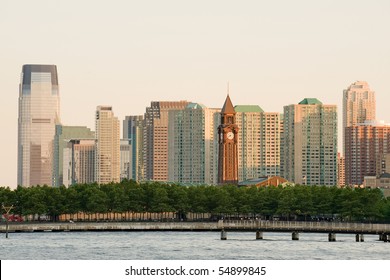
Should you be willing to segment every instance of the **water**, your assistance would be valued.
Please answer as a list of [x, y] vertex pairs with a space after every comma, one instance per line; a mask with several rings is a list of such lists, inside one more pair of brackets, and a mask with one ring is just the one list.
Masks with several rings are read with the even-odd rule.
[[89, 259], [96, 260], [100, 259], [119, 260], [160, 260], [181, 259], [185, 260], [208, 259], [253, 259], [276, 260], [357, 260], [361, 259], [390, 260], [390, 243], [379, 241], [378, 235], [365, 235], [365, 242], [355, 242], [355, 235], [349, 234], [336, 234], [337, 242], [328, 242], [328, 234], [306, 233], [300, 233], [300, 241], [291, 241], [291, 233], [276, 233], [264, 232], [264, 240], [255, 240], [255, 232], [227, 232], [227, 241], [220, 241], [220, 232], [36, 232], [32, 233], [10, 233], [9, 238], [5, 239], [5, 234], [0, 234], [0, 260], [17, 260], [21, 259], [34, 260], [78, 260]]

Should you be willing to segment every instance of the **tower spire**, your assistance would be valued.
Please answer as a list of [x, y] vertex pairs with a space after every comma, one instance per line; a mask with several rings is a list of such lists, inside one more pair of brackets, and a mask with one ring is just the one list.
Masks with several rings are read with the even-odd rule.
[[235, 114], [234, 106], [233, 105], [229, 96], [229, 92], [226, 98], [225, 102], [221, 111], [222, 114]]

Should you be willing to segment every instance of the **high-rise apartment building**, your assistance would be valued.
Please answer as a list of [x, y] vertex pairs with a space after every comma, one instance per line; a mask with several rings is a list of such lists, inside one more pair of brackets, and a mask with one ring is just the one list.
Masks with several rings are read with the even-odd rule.
[[63, 150], [63, 169], [62, 173], [63, 175], [62, 184], [66, 186], [77, 184], [84, 184], [91, 183], [95, 182], [95, 151], [96, 147], [95, 143], [95, 139], [72, 139], [67, 142], [67, 146]]
[[345, 128], [363, 123], [368, 120], [376, 120], [376, 107], [375, 92], [371, 90], [367, 82], [363, 81], [357, 81], [349, 86], [348, 88], [343, 91], [343, 141], [344, 155], [345, 153]]
[[186, 101], [171, 102], [167, 101], [161, 101], [159, 102], [151, 102], [151, 106], [146, 108], [144, 134], [144, 158], [145, 174], [146, 180], [163, 181], [168, 181], [169, 174], [168, 167], [169, 162], [168, 161], [168, 116], [170, 110], [183, 110], [190, 103]]
[[217, 184], [218, 168], [218, 160], [217, 129], [220, 122], [220, 109], [206, 108], [204, 105], [196, 103], [189, 103], [185, 109], [181, 110], [171, 110], [169, 114], [168, 146], [169, 154], [168, 168], [169, 174], [169, 181], [190, 184]]
[[280, 132], [280, 173], [281, 177], [285, 173], [283, 167], [284, 169], [283, 161], [284, 163], [284, 114], [280, 114], [280, 128], [279, 126]]
[[102, 184], [113, 182], [120, 182], [120, 126], [118, 118], [115, 117], [111, 106], [98, 106], [96, 111], [95, 120], [96, 127], [95, 131], [96, 137], [96, 147], [95, 174], [97, 183]]
[[53, 141], [55, 133], [55, 125], [60, 123], [60, 104], [57, 68], [55, 65], [24, 65], [22, 71], [19, 92], [18, 138], [18, 176], [17, 183], [22, 186], [45, 185], [51, 185], [52, 181], [53, 147]]
[[242, 181], [255, 178], [280, 175], [280, 144], [282, 125], [280, 113], [264, 112], [258, 105], [238, 105], [234, 107], [236, 114], [236, 122], [240, 130], [238, 137], [238, 152], [239, 180]]
[[337, 110], [336, 105], [324, 105], [316, 99], [310, 98], [306, 98], [298, 104], [284, 106], [284, 125], [283, 162], [284, 178], [297, 184], [337, 186]]
[[367, 121], [363, 124], [347, 127], [345, 128], [345, 175], [346, 185], [359, 186], [363, 184], [364, 176], [377, 176], [377, 163], [386, 153], [390, 153], [390, 125], [373, 121]]
[[131, 162], [130, 169], [131, 179], [138, 181], [141, 181], [145, 179], [144, 164], [144, 120], [143, 116], [126, 116], [123, 122], [123, 138], [131, 140]]
[[281, 134], [283, 130], [283, 123], [281, 119], [280, 113], [272, 112], [262, 112], [260, 115], [260, 145], [260, 171], [259, 169], [260, 176], [280, 176], [280, 167], [281, 163], [280, 159]]
[[53, 160], [52, 183], [52, 187], [58, 187], [63, 185], [63, 156], [64, 148], [67, 148], [68, 142], [72, 139], [94, 139], [96, 134], [87, 127], [79, 126], [70, 126], [56, 125], [55, 129], [55, 133], [53, 147]]
[[263, 111], [258, 105], [238, 105], [234, 107], [236, 114], [236, 123], [239, 129], [238, 140], [238, 175], [239, 181], [242, 181], [260, 177], [260, 164], [261, 144], [260, 140], [261, 120], [261, 114]]

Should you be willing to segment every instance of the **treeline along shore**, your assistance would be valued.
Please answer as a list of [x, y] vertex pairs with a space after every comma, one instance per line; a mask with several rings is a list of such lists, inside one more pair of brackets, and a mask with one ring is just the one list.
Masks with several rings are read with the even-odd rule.
[[148, 182], [139, 183], [131, 180], [125, 180], [120, 183], [99, 184], [77, 184], [67, 188], [63, 187], [55, 188], [47, 186], [19, 187], [13, 191], [8, 187], [0, 187], [0, 202], [4, 205], [13, 207], [10, 214], [22, 217], [24, 222], [44, 220], [53, 222], [66, 221], [196, 221], [216, 221], [220, 219], [298, 220], [305, 221], [333, 221], [390, 223], [390, 199], [383, 196], [382, 192], [378, 189], [344, 188], [317, 186], [309, 186], [249, 187], [225, 186], [183, 186], [175, 184]]

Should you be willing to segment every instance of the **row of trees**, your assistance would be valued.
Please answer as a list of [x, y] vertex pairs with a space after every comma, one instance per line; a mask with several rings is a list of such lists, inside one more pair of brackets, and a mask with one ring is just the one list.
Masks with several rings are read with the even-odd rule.
[[382, 192], [378, 189], [360, 189], [313, 186], [262, 187], [208, 186], [186, 187], [173, 184], [151, 183], [140, 183], [125, 180], [120, 183], [114, 183], [102, 185], [94, 184], [75, 185], [68, 188], [63, 187], [57, 188], [45, 186], [37, 186], [28, 188], [18, 187], [15, 191], [5, 187], [0, 187], [0, 202], [5, 205], [14, 205], [13, 214], [26, 215], [49, 215], [55, 222], [61, 214], [92, 213], [121, 213], [125, 212], [142, 213], [161, 213], [174, 212], [178, 218], [185, 219], [188, 213], [208, 213], [212, 216], [219, 217], [235, 217], [239, 216], [288, 219], [337, 219], [347, 221], [361, 221], [390, 222], [390, 199], [384, 198]]

